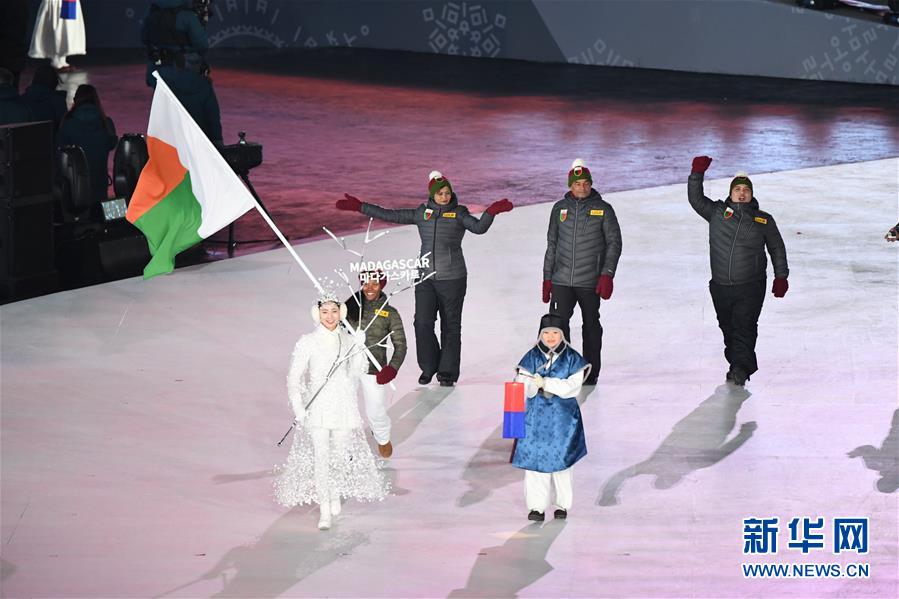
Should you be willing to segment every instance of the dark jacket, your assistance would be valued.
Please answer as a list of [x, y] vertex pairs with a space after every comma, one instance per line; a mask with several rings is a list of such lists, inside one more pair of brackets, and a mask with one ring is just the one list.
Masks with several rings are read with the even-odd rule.
[[28, 4], [26, 0], [0, 0], [0, 67], [5, 68], [12, 72], [18, 85], [19, 76], [25, 65], [27, 59], [28, 41], [27, 37], [28, 21]]
[[187, 111], [212, 142], [222, 142], [221, 118], [219, 104], [211, 81], [199, 73], [186, 69], [181, 69], [171, 66], [166, 66], [159, 69], [160, 74], [164, 80]]
[[[378, 342], [391, 332], [390, 339], [393, 345], [394, 351], [389, 365], [398, 371], [407, 353], [407, 343], [401, 318], [398, 312], [389, 303], [382, 306], [387, 298], [383, 292], [374, 301], [368, 301], [364, 294], [360, 291], [355, 296], [361, 300], [361, 322], [364, 329], [375, 315], [374, 320], [366, 333], [366, 345], [372, 345]], [[355, 328], [359, 328], [360, 318], [360, 307], [355, 298], [351, 296], [345, 302], [347, 309], [347, 319]], [[371, 347], [370, 351], [382, 367], [388, 365], [386, 361], [387, 349], [382, 347]], [[370, 363], [368, 374], [375, 374], [379, 371]]]
[[23, 101], [29, 105], [32, 111], [34, 120], [39, 121], [53, 121], [54, 125], [54, 131], [58, 130], [61, 120], [67, 111], [66, 96], [66, 91], [58, 90], [39, 84], [32, 84], [27, 89], [25, 93], [22, 97]]
[[749, 203], [735, 203], [728, 199], [724, 201], [714, 201], [704, 196], [703, 187], [704, 176], [700, 173], [691, 173], [688, 180], [688, 199], [693, 209], [709, 223], [709, 240], [712, 281], [721, 285], [734, 285], [766, 279], [767, 260], [765, 254], [765, 247], [771, 256], [775, 278], [787, 278], [789, 273], [784, 242], [772, 216], [760, 210], [758, 202], [754, 197]]
[[117, 138], [112, 120], [107, 117], [105, 125], [98, 107], [93, 104], [83, 104], [63, 119], [57, 137], [57, 146], [74, 145], [79, 146], [84, 150], [89, 167], [92, 193], [96, 201], [103, 201], [107, 200], [108, 172], [107, 168], [109, 152], [117, 145]]
[[399, 224], [417, 224], [421, 242], [420, 256], [428, 255], [429, 266], [420, 269], [420, 276], [424, 277], [436, 269], [433, 279], [442, 280], [453, 280], [467, 277], [467, 271], [461, 245], [462, 238], [468, 230], [476, 234], [485, 234], [492, 224], [495, 217], [486, 212], [478, 219], [470, 214], [467, 207], [459, 204], [455, 194], [446, 206], [439, 205], [432, 198], [415, 209], [386, 209], [370, 203], [362, 203], [362, 213], [371, 217]]
[[19, 95], [15, 88], [10, 85], [0, 86], [0, 125], [29, 122], [34, 120], [31, 109]]
[[622, 249], [621, 231], [614, 210], [595, 189], [584, 200], [578, 200], [569, 192], [552, 207], [547, 234], [547, 249], [545, 254], [543, 272], [544, 280], [551, 280], [554, 285], [595, 288], [600, 275], [604, 274], [614, 277]]
[[[141, 42], [145, 47], [167, 50], [169, 60], [175, 53], [194, 52], [203, 55], [210, 48], [207, 32], [192, 8], [192, 0], [153, 0], [142, 22], [141, 33]], [[155, 87], [156, 81], [151, 72], [158, 67], [152, 61], [148, 61], [146, 75], [147, 86]]]

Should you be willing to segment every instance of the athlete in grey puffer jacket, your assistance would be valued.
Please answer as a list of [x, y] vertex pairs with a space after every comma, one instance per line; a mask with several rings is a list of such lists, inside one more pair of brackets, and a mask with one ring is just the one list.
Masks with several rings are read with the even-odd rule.
[[784, 242], [773, 217], [768, 213], [760, 210], [758, 202], [754, 197], [747, 203], [735, 203], [732, 199], [713, 201], [704, 195], [703, 189], [704, 173], [692, 172], [688, 180], [688, 199], [693, 209], [709, 223], [710, 266], [713, 281], [720, 285], [733, 285], [766, 279], [767, 265], [765, 247], [771, 256], [775, 278], [788, 278], [789, 272]]
[[363, 202], [360, 210], [362, 214], [381, 220], [399, 224], [413, 224], [417, 226], [421, 242], [420, 256], [430, 255], [428, 268], [422, 267], [420, 274], [422, 278], [436, 269], [436, 273], [433, 278], [437, 280], [451, 280], [465, 278], [467, 274], [461, 243], [466, 231], [478, 234], [486, 233], [494, 221], [494, 216], [488, 212], [484, 212], [479, 219], [471, 215], [467, 207], [459, 204], [455, 193], [447, 205], [439, 205], [432, 197], [414, 209], [387, 209], [374, 204]]
[[[461, 242], [466, 230], [481, 235], [488, 230], [497, 214], [512, 210], [513, 205], [507, 198], [493, 202], [479, 219], [471, 215], [466, 207], [459, 204], [450, 182], [438, 171], [432, 171], [428, 177], [428, 200], [416, 208], [394, 210], [363, 202], [348, 194], [336, 203], [337, 209], [361, 212], [368, 216], [400, 224], [416, 224], [421, 240], [421, 256], [428, 255], [429, 264], [420, 271], [422, 278], [436, 270], [435, 276], [417, 284], [415, 288], [415, 309], [414, 324], [416, 339], [417, 359], [422, 372], [418, 382], [423, 385], [428, 384], [435, 375], [442, 386], [453, 386], [458, 379], [461, 347], [461, 318], [467, 286], [467, 271], [462, 253]], [[439, 342], [433, 330], [439, 314], [441, 334]]]
[[547, 236], [547, 248], [544, 260], [544, 280], [549, 280], [555, 285], [563, 285], [571, 287], [596, 287], [599, 277], [604, 274], [614, 277], [622, 248], [621, 232], [615, 212], [611, 205], [604, 201], [594, 188], [586, 199], [578, 200], [569, 192], [552, 207]]
[[547, 248], [544, 260], [542, 296], [545, 304], [551, 301], [550, 312], [561, 316], [564, 322], [563, 331], [567, 340], [571, 340], [569, 324], [575, 305], [580, 305], [582, 320], [583, 356], [592, 366], [583, 383], [589, 385], [595, 384], [601, 367], [602, 329], [599, 316], [600, 300], [610, 300], [613, 290], [613, 280], [622, 248], [621, 234], [617, 218], [613, 209], [592, 186], [592, 175], [581, 159], [576, 159], [572, 164], [567, 178], [569, 192], [552, 207], [547, 235]]
[[709, 223], [710, 260], [712, 275], [709, 287], [719, 326], [723, 334], [726, 359], [730, 365], [725, 379], [741, 386], [759, 369], [755, 349], [758, 332], [758, 321], [765, 296], [767, 261], [765, 255], [765, 247], [771, 256], [775, 277], [771, 292], [778, 298], [784, 297], [788, 289], [787, 277], [789, 273], [784, 243], [772, 216], [758, 209], [758, 202], [753, 195], [753, 185], [748, 176], [738, 175], [731, 181], [728, 200], [714, 202], [703, 194], [704, 173], [712, 162], [709, 156], [698, 156], [693, 159], [692, 170], [688, 180], [688, 199], [693, 209]]

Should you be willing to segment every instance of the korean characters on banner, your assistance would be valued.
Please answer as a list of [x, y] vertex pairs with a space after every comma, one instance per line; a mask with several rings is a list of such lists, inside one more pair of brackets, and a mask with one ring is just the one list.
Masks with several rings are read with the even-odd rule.
[[357, 275], [363, 285], [370, 278], [377, 277], [379, 272], [386, 276], [388, 282], [398, 282], [410, 284], [415, 282], [421, 277], [420, 270], [428, 271], [430, 267], [430, 259], [427, 255], [419, 257], [396, 259], [371, 260], [351, 262], [349, 266], [350, 272]]

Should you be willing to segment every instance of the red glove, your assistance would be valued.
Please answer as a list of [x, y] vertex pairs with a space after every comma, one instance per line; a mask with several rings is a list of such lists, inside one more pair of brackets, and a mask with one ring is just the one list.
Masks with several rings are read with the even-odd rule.
[[344, 194], [345, 199], [337, 200], [336, 205], [337, 209], [348, 211], [361, 212], [362, 202], [357, 198], [348, 194]]
[[550, 280], [544, 280], [542, 287], [542, 299], [543, 303], [549, 303], [550, 301], [552, 288], [552, 284]]
[[609, 275], [600, 275], [596, 288], [596, 294], [600, 296], [602, 299], [607, 300], [611, 297], [613, 290], [613, 278]]
[[704, 173], [708, 168], [712, 162], [712, 158], [705, 156], [698, 156], [693, 158], [692, 165], [692, 173]]
[[513, 204], [508, 199], [504, 198], [503, 199], [495, 202], [490, 205], [486, 210], [487, 213], [493, 216], [495, 216], [500, 213], [511, 211], [513, 208]]
[[397, 371], [393, 366], [387, 365], [380, 370], [376, 375], [376, 381], [379, 385], [383, 385], [388, 383], [394, 379], [397, 375]]
[[772, 293], [776, 298], [780, 298], [784, 297], [787, 292], [789, 287], [788, 282], [786, 278], [775, 278], [773, 282], [772, 289]]

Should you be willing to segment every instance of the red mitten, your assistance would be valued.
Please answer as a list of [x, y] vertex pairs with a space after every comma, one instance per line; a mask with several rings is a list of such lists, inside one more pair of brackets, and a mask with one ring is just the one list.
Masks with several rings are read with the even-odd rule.
[[500, 213], [511, 211], [513, 208], [513, 204], [508, 199], [504, 198], [503, 199], [495, 202], [490, 205], [486, 210], [487, 213], [493, 216], [495, 216]]
[[600, 296], [603, 300], [609, 300], [613, 292], [613, 278], [609, 275], [601, 275], [596, 286], [596, 294]]
[[387, 384], [394, 379], [397, 375], [397, 371], [393, 366], [387, 365], [380, 370], [376, 375], [376, 382], [381, 385]]
[[542, 299], [543, 303], [549, 303], [550, 301], [552, 288], [552, 284], [550, 280], [544, 280], [542, 287]]
[[344, 194], [345, 199], [337, 200], [336, 205], [337, 209], [347, 211], [361, 212], [362, 202], [357, 198], [348, 194]]
[[773, 294], [776, 298], [780, 298], [784, 297], [789, 288], [788, 282], [786, 278], [775, 278], [773, 282], [772, 289]]
[[692, 165], [692, 173], [704, 173], [708, 168], [712, 162], [712, 158], [705, 156], [698, 156], [693, 158]]

